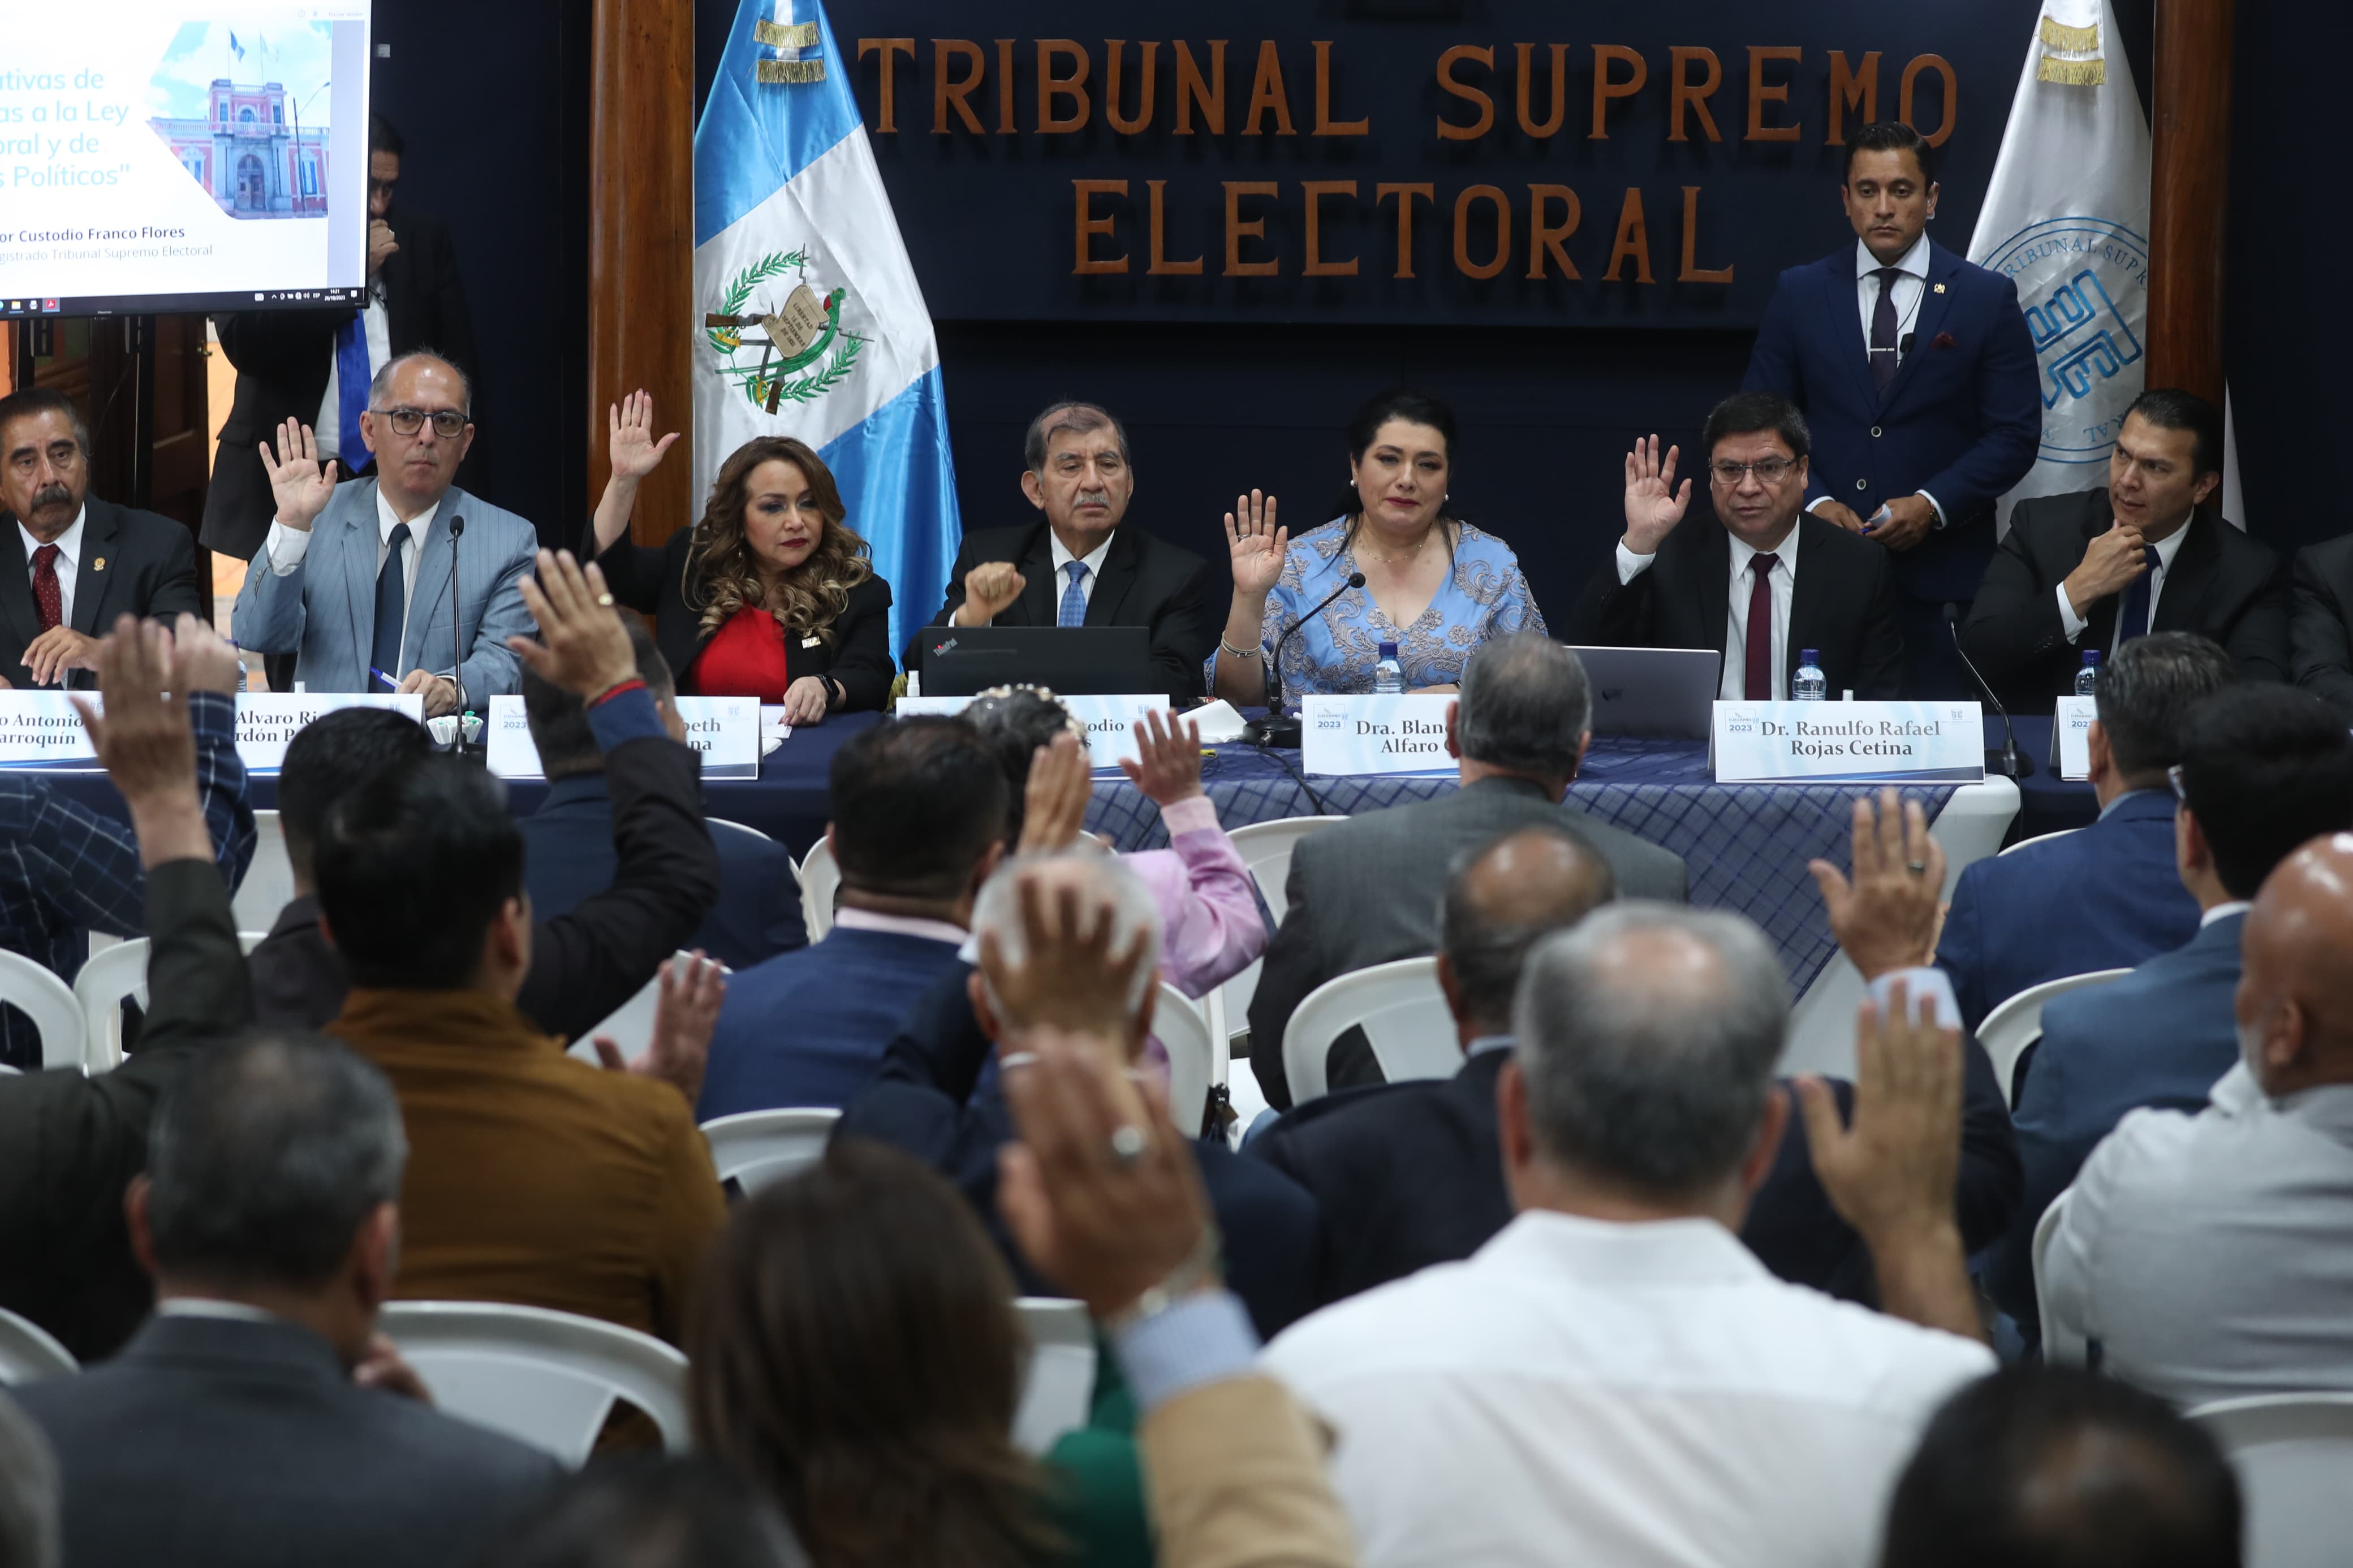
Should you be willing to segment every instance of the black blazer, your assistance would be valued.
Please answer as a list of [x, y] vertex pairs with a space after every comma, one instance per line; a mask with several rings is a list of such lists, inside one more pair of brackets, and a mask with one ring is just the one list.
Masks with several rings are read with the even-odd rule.
[[[103, 637], [121, 615], [169, 618], [182, 613], [200, 613], [195, 572], [195, 539], [185, 525], [153, 512], [131, 509], [91, 496], [85, 499], [85, 516], [69, 626], [91, 637]], [[30, 687], [33, 679], [21, 660], [25, 649], [39, 633], [23, 536], [14, 515], [0, 510], [0, 675], [19, 689]], [[68, 671], [68, 684], [94, 689], [96, 677], [90, 671]]]
[[[655, 618], [656, 642], [681, 690], [690, 693], [686, 673], [709, 639], [700, 626], [701, 610], [687, 602], [684, 579], [693, 528], [680, 529], [660, 549], [635, 545], [625, 533], [596, 559], [617, 600]], [[809, 674], [840, 681], [847, 698], [840, 711], [876, 711], [884, 707], [896, 674], [888, 648], [888, 617], [892, 600], [890, 585], [876, 575], [850, 589], [843, 611], [833, 625], [834, 641], [788, 636], [788, 672], [794, 679]]]
[[2348, 635], [2348, 610], [2353, 610], [2353, 534], [2306, 547], [2296, 554], [2294, 565], [2289, 631], [2291, 669], [2295, 684], [2319, 693], [2353, 724], [2353, 635]]
[[[2121, 607], [2120, 593], [2094, 603], [2080, 642], [2068, 643], [2056, 600], [2058, 585], [2082, 562], [2092, 540], [2114, 525], [2106, 489], [2021, 501], [2012, 510], [2009, 531], [1991, 561], [1961, 633], [1964, 647], [1987, 680], [2011, 706], [2049, 712], [2052, 698], [2072, 694], [2084, 648], [2109, 649]], [[2200, 633], [2225, 647], [2243, 679], [2285, 681], [2289, 677], [2285, 599], [2277, 552], [2202, 510], [2193, 515], [2157, 605], [2151, 630]]]
[[[203, 519], [201, 542], [208, 548], [247, 560], [260, 547], [275, 511], [275, 500], [257, 447], [290, 417], [312, 424], [323, 397], [337, 333], [353, 313], [349, 306], [325, 310], [231, 312], [212, 318], [222, 350], [238, 373], [232, 409], [218, 431], [218, 449]], [[470, 321], [448, 229], [438, 217], [395, 205], [385, 216], [400, 247], [380, 268], [391, 354], [429, 347], [472, 377], [480, 372]], [[480, 461], [480, 430], [476, 445], [455, 481], [466, 488]], [[339, 465], [338, 478], [349, 478], [348, 468]]]
[[[1885, 547], [1805, 512], [1798, 521], [1799, 545], [1786, 647], [1787, 673], [1791, 681], [1804, 648], [1816, 648], [1831, 700], [1851, 689], [1860, 700], [1893, 700], [1902, 695], [1905, 658], [1893, 569]], [[1730, 536], [1715, 521], [1688, 516], [1662, 542], [1652, 565], [1629, 584], [1620, 583], [1614, 550], [1574, 606], [1563, 641], [1591, 646], [1685, 647], [1723, 652], [1728, 636]]]
[[[1211, 570], [1205, 558], [1157, 538], [1133, 523], [1124, 523], [1114, 533], [1088, 603], [1084, 626], [1140, 626], [1150, 629], [1153, 669], [1165, 679], [1166, 694], [1180, 707], [1197, 702], [1203, 697], [1203, 667], [1217, 629], [1210, 617]], [[944, 605], [928, 625], [944, 626], [965, 601], [965, 578], [978, 563], [999, 561], [1014, 563], [1026, 580], [1023, 595], [991, 623], [1009, 626], [1055, 626], [1064, 584], [1053, 568], [1050, 525], [1043, 521], [965, 533], [952, 570]], [[904, 650], [905, 668], [912, 672], [921, 669], [920, 635]]]

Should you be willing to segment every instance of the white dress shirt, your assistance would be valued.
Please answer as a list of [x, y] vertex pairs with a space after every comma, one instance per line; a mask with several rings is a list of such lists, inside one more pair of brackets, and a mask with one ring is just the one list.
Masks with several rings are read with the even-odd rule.
[[[1727, 532], [1732, 564], [1725, 641], [1718, 696], [1726, 700], [1746, 700], [1746, 645], [1752, 575], [1750, 563], [1759, 552]], [[1788, 639], [1799, 531], [1795, 526], [1772, 554], [1777, 562], [1768, 577], [1771, 607], [1772, 697], [1777, 700], [1788, 699]], [[1621, 539], [1616, 550], [1620, 584], [1629, 583], [1653, 563], [1655, 557], [1637, 554], [1629, 549]]]
[[[86, 504], [67, 530], [52, 542], [59, 551], [55, 566], [60, 591], [60, 626], [71, 626], [72, 622], [81, 544], [87, 515]], [[37, 570], [31, 557], [44, 544], [18, 521], [17, 524], [26, 557], [28, 586]]]
[[[1932, 246], [1926, 231], [1893, 265], [1900, 274], [1890, 284], [1896, 316], [1899, 365], [1905, 356], [1902, 346], [1904, 337], [1915, 330], [1926, 284]], [[1871, 344], [1872, 322], [1877, 308], [1881, 281], [1875, 275], [1883, 266], [1859, 237], [1856, 243], [1856, 289], [1863, 351], [1867, 361]], [[1942, 529], [1946, 521], [1940, 503], [1924, 489], [1915, 492], [1929, 501], [1936, 515], [1936, 526]], [[1827, 495], [1810, 504], [1810, 511], [1836, 498]]]
[[[320, 460], [342, 455], [340, 372], [334, 349], [331, 344], [328, 378], [322, 403], [313, 425]], [[371, 379], [389, 361], [388, 320], [383, 300], [380, 281], [373, 284], [362, 315]], [[358, 431], [350, 433], [354, 450], [364, 449]]]
[[896, 916], [845, 906], [836, 911], [833, 922], [835, 929], [849, 929], [903, 935], [944, 942], [960, 949], [973, 938], [965, 929], [945, 921], [919, 917]]
[[[280, 577], [289, 574], [303, 561], [318, 521], [314, 519], [312, 530], [294, 530], [274, 520], [265, 540], [265, 552], [271, 573]], [[416, 582], [422, 544], [435, 521], [441, 502], [436, 504], [407, 522], [409, 535], [401, 547], [405, 605], [402, 640], [405, 647], [407, 618], [414, 612]], [[401, 521], [379, 486], [375, 496], [379, 534], [375, 570], [379, 575], [391, 547], [391, 533]], [[385, 671], [396, 680], [405, 677], [407, 671]]]
[[1435, 1266], [1314, 1313], [1276, 1338], [1261, 1361], [1335, 1432], [1330, 1475], [1368, 1568], [1606, 1563], [1615, 1568], [1744, 1568], [1768, 1563], [1864, 1568], [1873, 1561], [1889, 1492], [1934, 1409], [1960, 1384], [1995, 1368], [1985, 1347], [1778, 1281], [1730, 1231], [1705, 1218], [1619, 1224], [1539, 1210], [1525, 1212], [1466, 1261]]
[[1066, 566], [1074, 560], [1082, 561], [1087, 569], [1079, 581], [1082, 599], [1090, 604], [1102, 564], [1116, 534], [1116, 529], [1103, 543], [1083, 558], [1073, 555], [1059, 536], [1050, 527], [1049, 531], [1055, 577], [1052, 598], [1058, 607], [1070, 584]]
[[[2159, 558], [2157, 566], [2149, 572], [2149, 626], [2154, 629], [2158, 601], [2170, 568], [2192, 524], [2187, 522], [2163, 540], [2152, 542]], [[2063, 580], [2056, 591], [2063, 626], [2068, 643], [2077, 643], [2089, 620], [2076, 614]], [[2128, 587], [2118, 591], [2119, 612], [2107, 653], [2113, 656], [2123, 630], [2122, 596]]]

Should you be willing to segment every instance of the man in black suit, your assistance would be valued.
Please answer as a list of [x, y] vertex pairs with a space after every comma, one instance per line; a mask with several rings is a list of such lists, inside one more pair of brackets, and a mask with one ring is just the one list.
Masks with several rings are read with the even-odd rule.
[[[1044, 519], [1035, 523], [966, 533], [934, 626], [1136, 626], [1150, 628], [1152, 667], [1174, 703], [1188, 707], [1203, 697], [1202, 667], [1214, 629], [1210, 617], [1211, 570], [1206, 559], [1138, 530], [1121, 527], [1133, 496], [1133, 471], [1124, 426], [1104, 409], [1087, 404], [1060, 402], [1032, 420], [1025, 443], [1024, 493]], [[924, 637], [919, 635], [906, 650], [906, 668], [920, 672]]]
[[2353, 725], [2353, 533], [2305, 547], [2295, 557], [2289, 629], [2292, 676], [2296, 684], [2319, 694]]
[[132, 1247], [157, 1279], [157, 1310], [112, 1362], [17, 1390], [26, 1409], [51, 1441], [63, 1481], [62, 1539], [69, 1562], [238, 1565], [336, 1563], [347, 1568], [435, 1568], [468, 1559], [557, 1481], [554, 1458], [431, 1408], [420, 1384], [375, 1328], [397, 1266], [399, 1190], [407, 1153], [399, 1104], [383, 1074], [339, 1044], [300, 1035], [253, 1038], [200, 1055], [155, 1116], [147, 1172], [132, 1180], [126, 1201]]
[[1889, 553], [1875, 542], [1804, 510], [1812, 439], [1804, 415], [1776, 393], [1743, 392], [1723, 400], [1710, 413], [1703, 432], [1711, 496], [1721, 527], [1680, 528], [1691, 498], [1692, 480], [1674, 485], [1679, 447], [1659, 456], [1656, 437], [1639, 441], [1625, 463], [1625, 531], [1609, 563], [1598, 572], [1570, 614], [1567, 641], [1598, 646], [1689, 647], [1723, 652], [1719, 696], [1725, 700], [1782, 700], [1794, 696], [1794, 673], [1805, 650], [1815, 650], [1831, 699], [1893, 700], [1902, 694], [1905, 659]]
[[2186, 391], [2155, 388], [2141, 395], [2127, 412], [2111, 456], [2106, 488], [2020, 501], [1960, 634], [1966, 649], [1987, 680], [2014, 707], [2048, 710], [2054, 698], [2069, 694], [2089, 653], [2108, 657], [2126, 641], [2151, 631], [2192, 631], [2224, 646], [2242, 679], [2289, 679], [2286, 607], [2276, 552], [2251, 539], [2206, 506], [2222, 481], [2223, 416], [2208, 402]]
[[16, 525], [0, 530], [0, 680], [12, 687], [66, 686], [76, 673], [93, 670], [98, 639], [121, 614], [164, 619], [198, 611], [193, 537], [184, 525], [157, 514], [120, 506], [89, 495], [89, 429], [70, 400], [54, 389], [29, 387], [0, 399], [0, 503]]

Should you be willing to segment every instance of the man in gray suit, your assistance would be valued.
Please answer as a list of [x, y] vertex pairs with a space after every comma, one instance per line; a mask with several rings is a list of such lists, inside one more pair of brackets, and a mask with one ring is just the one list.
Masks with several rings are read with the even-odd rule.
[[531, 522], [452, 487], [454, 476], [473, 439], [470, 384], [461, 371], [426, 350], [388, 361], [374, 380], [360, 427], [380, 476], [335, 484], [336, 463], [320, 464], [313, 430], [290, 418], [278, 433], [276, 452], [261, 445], [278, 510], [234, 609], [233, 634], [240, 647], [273, 655], [299, 654], [299, 677], [311, 691], [422, 693], [429, 717], [519, 690], [520, 665], [506, 640], [531, 629], [517, 582], [531, 566], [538, 539]]
[[[1561, 804], [1590, 740], [1591, 693], [1586, 674], [1572, 651], [1539, 634], [1521, 633], [1490, 641], [1469, 659], [1448, 714], [1448, 749], [1458, 760], [1461, 788], [1447, 795], [1352, 817], [1302, 840], [1293, 853], [1287, 884], [1289, 912], [1268, 946], [1250, 1016], [1252, 1068], [1271, 1107], [1286, 1110], [1293, 1103], [1282, 1060], [1282, 1034], [1294, 1009], [1314, 988], [1343, 973], [1436, 951], [1440, 896], [1456, 856], [1535, 822], [1565, 823], [1608, 863], [1620, 897], [1685, 901], [1688, 873], [1680, 857]], [[1383, 1081], [1362, 1032], [1351, 1029], [1331, 1049], [1329, 1084], [1333, 1090]]]
[[559, 1479], [553, 1458], [427, 1408], [415, 1377], [375, 1332], [377, 1310], [392, 1287], [406, 1142], [397, 1102], [383, 1074], [343, 1047], [316, 1037], [281, 1035], [215, 1048], [198, 1057], [164, 1101], [151, 1131], [149, 1172], [133, 1182], [126, 1201], [133, 1248], [157, 1279], [157, 1310], [113, 1362], [16, 1391], [53, 1447], [63, 1480], [62, 1534], [67, 1562], [233, 1568], [439, 1568], [467, 1560]]

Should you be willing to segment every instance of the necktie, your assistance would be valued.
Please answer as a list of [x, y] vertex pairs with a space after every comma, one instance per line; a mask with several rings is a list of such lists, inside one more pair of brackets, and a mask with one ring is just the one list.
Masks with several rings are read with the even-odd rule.
[[1082, 586], [1089, 569], [1083, 561], [1072, 560], [1062, 568], [1069, 578], [1069, 584], [1060, 598], [1058, 615], [1058, 626], [1066, 627], [1083, 626], [1088, 603]]
[[406, 581], [402, 551], [410, 535], [407, 524], [396, 524], [389, 537], [389, 546], [380, 570], [376, 586], [375, 621], [371, 657], [372, 667], [398, 681], [406, 673], [399, 668], [406, 607]]
[[1870, 341], [1870, 362], [1876, 392], [1883, 398], [1900, 368], [1898, 347], [1898, 320], [1892, 291], [1900, 271], [1894, 268], [1881, 268], [1873, 274], [1879, 281], [1879, 290], [1872, 320]]
[[339, 456], [344, 476], [355, 476], [374, 460], [363, 439], [360, 424], [361, 416], [367, 407], [370, 379], [364, 314], [355, 314], [339, 331], [336, 342], [336, 366], [338, 381]]
[[2154, 578], [2159, 565], [2159, 556], [2156, 546], [2144, 546], [2145, 571], [2126, 588], [2119, 618], [2118, 644], [2147, 635], [2149, 628]]
[[58, 626], [62, 619], [62, 603], [61, 587], [55, 566], [61, 550], [51, 542], [41, 546], [34, 552], [32, 586], [41, 631], [45, 632]]
[[1752, 584], [1746, 626], [1746, 661], [1745, 697], [1751, 700], [1770, 700], [1773, 697], [1772, 612], [1770, 575], [1777, 555], [1759, 553], [1751, 558]]

